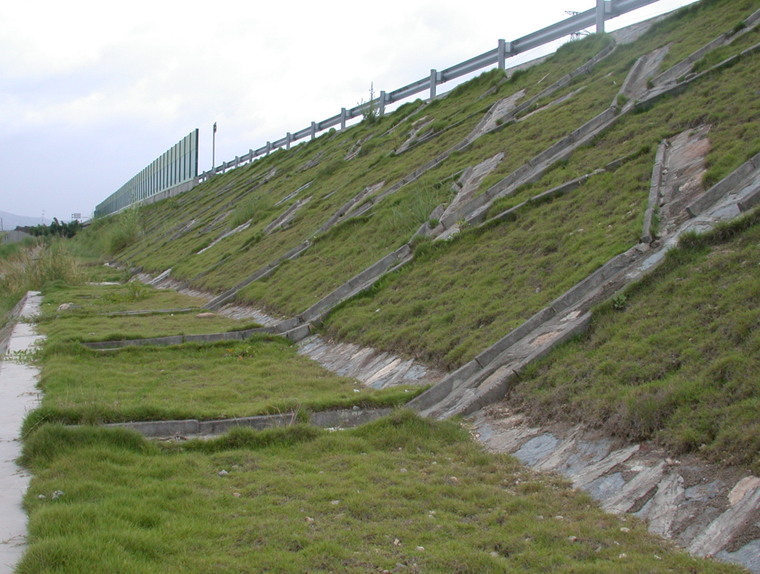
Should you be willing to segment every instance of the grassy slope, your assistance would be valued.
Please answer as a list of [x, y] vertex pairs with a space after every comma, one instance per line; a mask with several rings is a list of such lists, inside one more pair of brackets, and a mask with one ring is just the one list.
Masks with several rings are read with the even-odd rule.
[[[408, 354], [448, 368], [456, 367], [490, 345], [614, 255], [634, 245], [640, 232], [654, 151], [660, 140], [705, 123], [711, 125], [705, 184], [716, 182], [760, 149], [760, 100], [756, 96], [760, 59], [755, 55], [689, 86], [681, 95], [663, 99], [648, 109], [626, 115], [593, 142], [550, 170], [541, 180], [500, 201], [490, 210], [493, 214], [556, 185], [604, 166], [611, 160], [631, 154], [639, 154], [615, 172], [593, 177], [581, 188], [552, 202], [527, 206], [512, 220], [465, 232], [452, 241], [431, 246], [426, 242], [418, 245], [414, 262], [333, 312], [325, 321], [329, 335]], [[282, 150], [254, 164], [217, 177], [187, 194], [149, 207], [144, 211], [145, 238], [118, 256], [158, 272], [170, 266], [197, 285], [213, 289], [227, 288], [308, 237], [342, 204], [366, 186], [385, 180], [386, 187], [463, 138], [481, 118], [492, 102], [524, 89], [528, 98], [599, 51], [605, 38], [591, 38], [565, 46], [555, 57], [507, 82], [499, 83], [498, 72], [489, 72], [428, 105], [412, 102], [376, 124], [361, 124], [344, 132], [331, 133], [289, 151]], [[300, 312], [349, 278], [407, 240], [433, 204], [451, 198], [450, 183], [462, 170], [502, 151], [508, 152], [500, 167], [481, 184], [481, 191], [609, 105], [636, 59], [656, 48], [670, 46], [662, 68], [667, 69], [720, 33], [731, 30], [760, 5], [757, 0], [711, 0], [679, 11], [675, 16], [656, 25], [636, 43], [618, 47], [613, 54], [553, 97], [581, 90], [566, 101], [480, 139], [361, 217], [338, 225], [299, 258], [281, 267], [267, 279], [251, 284], [240, 296], [273, 311], [288, 314]], [[294, 197], [274, 210], [273, 204], [310, 181], [312, 185], [297, 198], [312, 197], [289, 228], [262, 238], [260, 229], [295, 201]], [[423, 117], [431, 118], [440, 134], [396, 157], [392, 153], [406, 138], [412, 123]], [[235, 213], [256, 214], [249, 206], [259, 206], [265, 215], [254, 215], [252, 228], [226, 239], [202, 255], [191, 254], [242, 219]], [[753, 31], [719, 53], [722, 58], [752, 44], [759, 34]], [[362, 152], [349, 162], [343, 158], [359, 142], [364, 142]], [[262, 179], [276, 167], [276, 174], [265, 184]]]
[[[212, 417], [270, 411], [302, 404], [352, 404], [358, 400], [349, 382], [313, 399], [284, 387], [325, 376], [306, 373], [291, 348], [267, 339], [240, 344], [172, 349], [134, 349], [102, 356], [58, 342], [45, 352], [46, 405], [28, 417], [24, 461], [36, 474], [24, 504], [30, 514], [30, 545], [18, 572], [314, 571], [359, 572], [405, 569], [428, 572], [552, 571], [583, 572], [735, 572], [732, 566], [697, 561], [648, 536], [640, 524], [599, 513], [587, 497], [569, 492], [557, 479], [524, 475], [510, 458], [483, 454], [456, 426], [397, 415], [351, 432], [329, 434], [299, 427], [265, 433], [238, 432], [212, 441], [156, 445], [124, 431], [88, 428], [66, 429], [42, 421], [98, 421], [150, 417]], [[570, 195], [522, 210], [516, 219], [466, 233], [443, 245], [420, 244], [414, 263], [335, 312], [327, 321], [329, 332], [453, 366], [475, 354], [609, 258], [637, 241], [655, 147], [660, 140], [703, 122], [712, 123], [709, 182], [723, 176], [760, 148], [756, 56], [638, 114], [629, 116], [516, 197], [503, 200], [494, 212], [632, 152], [641, 153], [614, 173], [597, 176]], [[631, 439], [655, 436], [676, 449], [695, 449], [724, 462], [759, 464], [746, 453], [757, 453], [757, 292], [757, 231], [753, 227], [733, 243], [691, 249], [626, 296], [624, 310], [603, 309], [588, 340], [573, 342], [534, 370], [519, 394], [527, 409], [570, 420], [593, 417]], [[225, 289], [310, 236], [334, 210], [366, 186], [385, 180], [388, 186], [468, 134], [492, 102], [524, 88], [529, 97], [598, 51], [590, 38], [479, 100], [497, 78], [490, 74], [421, 110], [413, 103], [379, 123], [330, 134], [216, 178], [191, 192], [141, 210], [142, 239], [116, 254], [118, 258], [159, 272], [170, 266], [175, 274], [208, 289]], [[463, 169], [505, 149], [511, 152], [482, 190], [607, 106], [636, 57], [670, 41], [668, 67], [760, 6], [756, 0], [706, 2], [657, 27], [635, 45], [619, 48], [613, 57], [557, 95], [588, 86], [566, 102], [481, 139], [408, 188], [373, 208], [366, 218], [339, 226], [306, 254], [245, 294], [252, 300], [281, 311], [294, 313], [409, 237], [427, 208], [447, 195], [450, 181]], [[442, 133], [396, 158], [389, 152], [405, 140], [411, 122], [427, 114]], [[312, 196], [290, 228], [263, 238], [262, 228], [297, 199]], [[192, 255], [246, 217], [253, 225], [200, 255]], [[130, 307], [132, 302], [104, 302], [109, 305], [72, 312], [79, 321], [95, 320], [110, 304]], [[265, 398], [246, 380], [254, 371], [276, 383]], [[372, 135], [361, 155], [350, 161], [342, 159], [357, 142]], [[276, 208], [273, 204], [310, 181], [312, 186]], [[88, 241], [107, 235], [113, 223], [103, 221]], [[325, 273], [324, 256], [336, 256], [335, 273]], [[653, 313], [653, 301], [668, 301], [667, 314]], [[261, 182], [275, 165], [278, 171], [267, 184]], [[65, 328], [53, 337], [70, 337]]]
[[655, 275], [629, 289], [627, 294], [596, 312], [592, 330], [581, 339], [566, 345], [524, 375], [512, 395], [512, 400], [536, 419], [564, 420], [596, 424], [612, 433], [634, 440], [656, 438], [676, 452], [695, 451], [719, 463], [749, 465], [756, 473], [760, 467], [760, 422], [756, 416], [760, 402], [760, 382], [757, 375], [760, 352], [760, 229], [758, 214], [747, 220], [752, 226], [743, 232], [716, 235], [713, 239], [671, 252], [667, 262]]

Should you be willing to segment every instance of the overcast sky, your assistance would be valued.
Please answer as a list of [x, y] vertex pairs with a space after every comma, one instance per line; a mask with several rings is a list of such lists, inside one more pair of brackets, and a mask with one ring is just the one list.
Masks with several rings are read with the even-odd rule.
[[[246, 2], [223, 0], [214, 2], [151, 0], [123, 2], [41, 0], [33, 3], [1, 2], [0, 11], [0, 210], [21, 215], [69, 220], [72, 213], [91, 214], [95, 206], [196, 127], [200, 129], [200, 171], [211, 168], [211, 126], [218, 121], [216, 164], [327, 118], [368, 98], [370, 82], [377, 90], [391, 91], [428, 75], [431, 68], [443, 69], [496, 47], [499, 38], [513, 40], [566, 17], [566, 10], [582, 11], [593, 7], [595, 0], [546, 0], [520, 3], [488, 0], [386, 0], [382, 2], [358, 2], [345, 0]], [[686, 4], [691, 0], [662, 0], [656, 4], [606, 23], [608, 30]]]

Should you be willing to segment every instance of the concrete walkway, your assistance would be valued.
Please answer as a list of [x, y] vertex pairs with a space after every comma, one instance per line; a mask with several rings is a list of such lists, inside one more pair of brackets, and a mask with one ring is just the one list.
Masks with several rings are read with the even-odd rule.
[[[0, 362], [0, 574], [12, 574], [25, 548], [27, 517], [22, 507], [22, 498], [28, 486], [30, 474], [16, 465], [15, 461], [21, 452], [20, 429], [25, 414], [37, 406], [39, 392], [36, 388], [38, 369], [7, 359]], [[42, 337], [37, 335], [32, 324], [20, 322], [14, 326], [9, 342], [8, 353], [22, 352], [32, 348]], [[37, 314], [41, 299], [39, 292], [29, 292], [20, 314], [20, 320], [31, 318]]]

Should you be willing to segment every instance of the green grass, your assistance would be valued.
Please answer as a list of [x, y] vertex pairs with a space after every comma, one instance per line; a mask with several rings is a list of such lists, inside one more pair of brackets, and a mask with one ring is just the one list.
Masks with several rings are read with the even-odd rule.
[[245, 341], [208, 344], [188, 344], [172, 347], [132, 347], [110, 352], [93, 351], [74, 344], [50, 344], [44, 348], [40, 387], [45, 392], [41, 405], [26, 418], [25, 428], [32, 428], [41, 421], [59, 421], [68, 424], [94, 424], [135, 420], [218, 419], [293, 411], [298, 409], [323, 410], [334, 408], [393, 406], [413, 398], [421, 389], [403, 386], [379, 391], [363, 387], [352, 379], [331, 374], [309, 359], [298, 354], [294, 346], [283, 338], [274, 336], [257, 336]]
[[[760, 425], [757, 414], [760, 403], [760, 386], [757, 375], [760, 368], [760, 287], [757, 278], [760, 265], [760, 228], [756, 214], [729, 233], [719, 232], [710, 239], [689, 238], [687, 247], [671, 252], [665, 265], [649, 278], [631, 287], [625, 294], [595, 313], [592, 330], [584, 337], [566, 345], [521, 376], [521, 383], [512, 391], [511, 400], [536, 420], [562, 420], [595, 424], [608, 432], [631, 440], [656, 439], [675, 453], [694, 452], [725, 465], [747, 465], [757, 473], [760, 467]], [[754, 225], [742, 232], [748, 222]]]
[[268, 278], [253, 283], [239, 293], [240, 298], [283, 313], [293, 315], [303, 311], [336, 288], [408, 241], [412, 235], [429, 217], [434, 208], [452, 196], [450, 189], [451, 181], [437, 186], [421, 184], [411, 185], [404, 191], [384, 202], [366, 216], [347, 220], [318, 238], [315, 245], [296, 261], [281, 266]]
[[237, 320], [217, 315], [209, 318], [196, 316], [200, 310], [187, 313], [157, 314], [142, 316], [65, 316], [65, 311], [56, 319], [37, 322], [38, 332], [55, 341], [109, 341], [183, 335], [218, 333], [256, 328], [261, 326], [248, 320]]
[[328, 433], [301, 426], [260, 433], [238, 431], [215, 440], [162, 445], [147, 442], [131, 432], [47, 425], [26, 441], [23, 459], [36, 474], [24, 502], [30, 515], [28, 549], [16, 571], [20, 574], [56, 571], [69, 573], [236, 572], [379, 572], [396, 570], [433, 573], [542, 572], [739, 572], [735, 566], [696, 560], [647, 534], [643, 524], [601, 513], [586, 495], [572, 492], [560, 479], [524, 472], [513, 458], [484, 454], [455, 423], [435, 423], [402, 413], [351, 431]]
[[[40, 318], [42, 322], [58, 317], [80, 317], [110, 313], [134, 311], [155, 311], [167, 309], [192, 308], [200, 308], [206, 301], [205, 299], [182, 294], [172, 290], [162, 290], [138, 283], [114, 285], [81, 285], [72, 287], [64, 284], [52, 285], [45, 289]], [[58, 307], [65, 303], [73, 303], [78, 306], [63, 312], [58, 312]]]
[[[51, 343], [74, 341], [104, 341], [239, 331], [260, 326], [248, 320], [237, 320], [218, 315], [211, 317], [199, 317], [204, 299], [178, 293], [172, 290], [159, 290], [136, 281], [124, 284], [114, 285], [83, 285], [75, 287], [55, 285], [46, 289], [37, 323], [38, 331], [46, 336]], [[73, 304], [71, 308], [59, 312], [59, 306], [66, 303]], [[170, 309], [178, 312], [160, 313]], [[132, 312], [140, 315], [122, 315]]]
[[524, 321], [615, 255], [635, 244], [641, 227], [641, 215], [648, 190], [649, 158], [641, 157], [616, 172], [593, 177], [584, 186], [549, 203], [533, 204], [518, 215], [517, 219], [462, 233], [450, 242], [426, 243], [417, 248], [414, 261], [384, 280], [370, 292], [359, 295], [332, 313], [324, 322], [330, 335], [416, 356], [424, 360], [451, 369], [461, 365]]

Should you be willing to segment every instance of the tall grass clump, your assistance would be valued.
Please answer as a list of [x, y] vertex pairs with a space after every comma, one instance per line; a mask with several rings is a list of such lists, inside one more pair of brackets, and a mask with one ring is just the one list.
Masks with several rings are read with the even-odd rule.
[[41, 289], [45, 286], [55, 282], [73, 285], [81, 283], [83, 279], [83, 275], [79, 261], [64, 240], [52, 240], [50, 244], [26, 248], [0, 262], [0, 290], [5, 294], [12, 294]]
[[137, 208], [129, 208], [117, 215], [115, 221], [110, 228], [105, 238], [107, 252], [114, 254], [128, 247], [137, 241], [140, 236], [141, 230], [140, 216]]
[[233, 229], [249, 221], [254, 225], [267, 217], [273, 212], [274, 202], [270, 195], [257, 195], [240, 203], [235, 208], [230, 219], [230, 228]]

